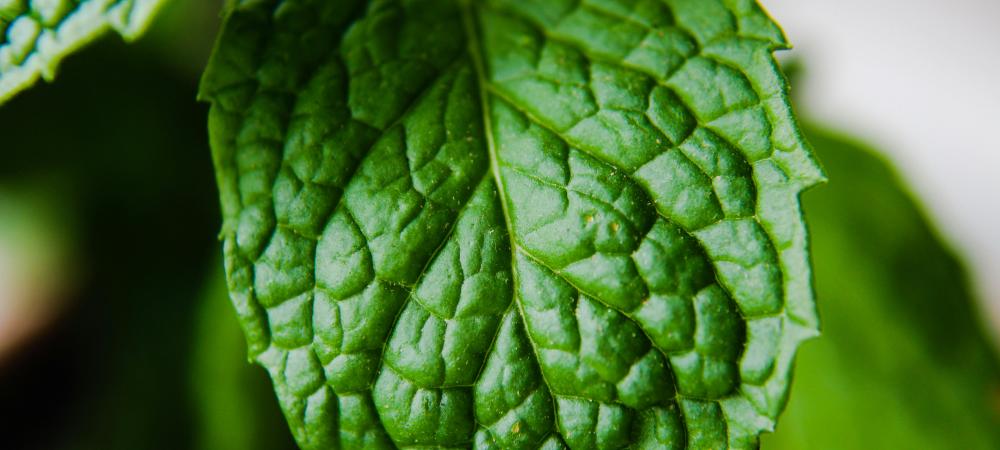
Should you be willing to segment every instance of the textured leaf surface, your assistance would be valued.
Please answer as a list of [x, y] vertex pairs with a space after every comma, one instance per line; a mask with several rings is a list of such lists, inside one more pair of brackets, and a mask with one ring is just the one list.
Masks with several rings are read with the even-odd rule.
[[239, 1], [230, 11], [202, 85], [201, 97], [211, 101], [210, 132], [224, 212], [225, 255], [230, 292], [249, 340], [251, 357], [269, 370], [294, 435], [303, 448], [746, 448], [756, 446], [759, 432], [770, 429], [785, 404], [794, 349], [817, 328], [798, 192], [823, 178], [796, 129], [772, 51], [785, 45], [779, 30], [753, 1], [656, 0], [310, 1]]
[[54, 78], [56, 69], [62, 58], [112, 28], [128, 40], [136, 38], [145, 30], [155, 12], [165, 0], [0, 0], [0, 104], [19, 91], [28, 87], [42, 77], [50, 81]]
[[835, 182], [806, 194], [804, 202], [811, 226], [817, 288], [823, 320], [823, 338], [805, 345], [800, 354], [791, 401], [774, 436], [765, 436], [764, 449], [862, 450], [879, 448], [960, 449], [1000, 449], [1000, 362], [983, 331], [963, 267], [941, 241], [887, 164], [873, 155], [868, 148], [818, 127], [810, 127], [806, 133]]

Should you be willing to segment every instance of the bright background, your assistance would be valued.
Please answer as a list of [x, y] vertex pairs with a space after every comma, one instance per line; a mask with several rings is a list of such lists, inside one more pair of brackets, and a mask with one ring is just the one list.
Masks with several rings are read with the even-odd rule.
[[762, 4], [784, 29], [795, 49], [783, 56], [800, 59], [807, 72], [798, 86], [804, 106], [803, 115], [847, 131], [877, 146], [895, 164], [939, 226], [944, 238], [965, 256], [992, 323], [995, 337], [1000, 335], [1000, 181], [1000, 47], [1000, 0], [951, 0], [947, 1], [907, 0], [761, 0]]

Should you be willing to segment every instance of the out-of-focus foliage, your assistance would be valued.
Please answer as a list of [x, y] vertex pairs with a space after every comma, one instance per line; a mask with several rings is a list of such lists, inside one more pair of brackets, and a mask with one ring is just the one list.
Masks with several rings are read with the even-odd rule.
[[[262, 370], [253, 369], [244, 359], [244, 344], [222, 354], [233, 355], [232, 366], [219, 371], [244, 371], [245, 375], [192, 379], [192, 370], [214, 370], [199, 362], [197, 351], [204, 347], [232, 345], [223, 322], [217, 335], [196, 334], [202, 287], [209, 267], [216, 268], [219, 218], [205, 126], [207, 107], [194, 101], [198, 71], [189, 67], [203, 67], [215, 31], [188, 27], [173, 18], [184, 16], [192, 23], [217, 23], [218, 6], [202, 0], [175, 0], [147, 36], [133, 45], [125, 45], [118, 36], [102, 40], [63, 63], [57, 83], [36, 86], [0, 107], [0, 133], [3, 137], [0, 191], [17, 192], [26, 185], [34, 191], [56, 193], [60, 224], [73, 229], [75, 279], [74, 291], [63, 299], [64, 310], [42, 335], [5, 358], [0, 369], [0, 449], [132, 450], [221, 449], [210, 436], [221, 431], [205, 429], [214, 423], [234, 428], [237, 417], [209, 417], [208, 402], [225, 401], [225, 390], [238, 388], [224, 384], [237, 380], [250, 397], [241, 402], [243, 417], [279, 416], [275, 427], [259, 421], [241, 425], [261, 427], [260, 434], [273, 433], [278, 439], [254, 441], [267, 449], [291, 448], [287, 430]], [[27, 199], [21, 213], [46, 203], [49, 194], [38, 201]], [[252, 396], [254, 380], [265, 387], [261, 396]], [[14, 213], [0, 215], [0, 222], [12, 224]], [[218, 317], [235, 321], [231, 310]], [[214, 300], [230, 309], [225, 296]], [[204, 343], [198, 339], [222, 339]]]
[[192, 423], [185, 366], [192, 340], [191, 316], [209, 257], [218, 217], [211, 199], [212, 186], [203, 120], [205, 109], [193, 102], [194, 83], [177, 77], [155, 62], [125, 51], [121, 42], [107, 41], [66, 62], [59, 83], [38, 86], [0, 107], [0, 132], [4, 137], [4, 162], [0, 167], [0, 183], [24, 183], [47, 178], [60, 180], [65, 186], [66, 202], [73, 205], [79, 236], [80, 285], [61, 317], [43, 339], [22, 350], [0, 375], [0, 404], [18, 413], [6, 415], [1, 447], [19, 449], [163, 449], [190, 448]]
[[61, 299], [73, 281], [74, 273], [68, 262], [73, 252], [73, 223], [70, 211], [73, 207], [62, 200], [63, 193], [51, 179], [27, 184], [0, 184], [0, 368], [7, 355], [51, 321], [62, 303]]
[[229, 300], [221, 260], [212, 265], [213, 271], [197, 313], [197, 323], [192, 351], [191, 382], [198, 420], [196, 431], [196, 448], [203, 450], [275, 450], [296, 448], [276, 401], [266, 373], [262, 368], [251, 365], [247, 358], [247, 343]]
[[[4, 137], [4, 163], [0, 168], [0, 183], [17, 183], [46, 178], [57, 179], [66, 186], [67, 203], [74, 205], [80, 240], [79, 259], [80, 285], [63, 314], [44, 339], [22, 350], [0, 376], [0, 403], [18, 412], [6, 417], [3, 448], [84, 449], [189, 448], [192, 413], [188, 415], [186, 376], [178, 362], [186, 358], [191, 338], [190, 316], [208, 257], [217, 214], [203, 194], [212, 190], [206, 158], [201, 106], [192, 104], [193, 84], [170, 75], [153, 62], [122, 57], [121, 43], [107, 42], [66, 63], [59, 83], [38, 86], [0, 108], [0, 132]], [[115, 70], [98, 62], [115, 62]]]
[[804, 203], [812, 234], [814, 264], [823, 335], [801, 348], [790, 402], [776, 433], [763, 438], [763, 448], [772, 450], [933, 449], [1000, 449], [1000, 365], [977, 316], [977, 308], [962, 265], [939, 237], [890, 167], [865, 146], [813, 125], [804, 129], [833, 182], [804, 194]]

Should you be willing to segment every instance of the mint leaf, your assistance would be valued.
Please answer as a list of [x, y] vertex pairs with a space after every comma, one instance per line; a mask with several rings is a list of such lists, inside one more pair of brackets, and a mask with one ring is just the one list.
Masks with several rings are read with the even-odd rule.
[[891, 168], [868, 147], [817, 126], [806, 127], [807, 136], [836, 182], [806, 194], [803, 202], [811, 224], [816, 280], [824, 331], [823, 338], [805, 346], [800, 355], [792, 399], [775, 434], [765, 438], [765, 448], [776, 450], [791, 449], [842, 450], [883, 448], [956, 449], [1000, 449], [1000, 361], [984, 331], [963, 265], [940, 238]]
[[804, 229], [797, 194], [823, 178], [796, 128], [772, 51], [785, 46], [782, 34], [753, 1], [671, 1], [321, 1], [241, 1], [232, 6], [201, 86], [201, 97], [211, 102], [210, 132], [224, 215], [223, 233], [229, 289], [249, 341], [251, 357], [269, 370], [291, 430], [303, 448], [689, 448], [754, 447], [760, 432], [771, 429], [786, 400], [792, 358], [799, 341], [817, 334]]
[[194, 337], [189, 365], [190, 384], [195, 407], [191, 409], [198, 418], [193, 448], [201, 450], [276, 450], [297, 448], [284, 428], [284, 421], [265, 374], [251, 368], [245, 361], [246, 342], [228, 301], [227, 288], [221, 265], [214, 265], [195, 310]]
[[59, 62], [66, 56], [111, 29], [115, 30], [128, 40], [136, 39], [146, 28], [157, 9], [163, 4], [165, 0], [0, 0], [0, 104], [18, 92], [28, 87], [42, 77], [49, 81], [53, 80]]

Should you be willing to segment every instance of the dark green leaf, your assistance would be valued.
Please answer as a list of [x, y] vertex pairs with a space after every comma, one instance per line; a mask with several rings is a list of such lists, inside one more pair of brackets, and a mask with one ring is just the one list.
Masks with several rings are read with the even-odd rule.
[[771, 429], [786, 400], [792, 358], [799, 341], [817, 334], [805, 233], [797, 195], [823, 177], [797, 131], [772, 51], [785, 46], [781, 32], [753, 1], [656, 0], [324, 1], [239, 1], [232, 7], [202, 84], [201, 97], [211, 102], [210, 131], [225, 220], [223, 232], [229, 288], [250, 343], [251, 356], [269, 370], [294, 435], [303, 448], [723, 448], [753, 448], [761, 431]]

